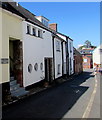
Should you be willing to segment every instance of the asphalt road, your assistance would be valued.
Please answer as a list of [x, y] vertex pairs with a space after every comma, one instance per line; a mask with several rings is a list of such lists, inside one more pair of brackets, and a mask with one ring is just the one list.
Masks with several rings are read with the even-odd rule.
[[[3, 108], [2, 113], [2, 119], [25, 119], [30, 119], [39, 118], [37, 119], [44, 118], [48, 118], [46, 119], [52, 118], [56, 118], [59, 120], [63, 118], [100, 118], [100, 79], [100, 75], [94, 76], [91, 70], [86, 70], [85, 72], [80, 75], [74, 78], [73, 80], [62, 83], [51, 88], [49, 88], [41, 92], [35, 94], [17, 102], [16, 103], [9, 106], [10, 107]], [[97, 82], [97, 86], [96, 84]]]

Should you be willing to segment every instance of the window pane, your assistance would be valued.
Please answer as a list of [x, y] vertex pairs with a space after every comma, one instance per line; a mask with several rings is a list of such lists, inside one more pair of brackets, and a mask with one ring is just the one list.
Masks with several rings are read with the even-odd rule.
[[60, 64], [58, 64], [58, 74], [60, 74]]
[[34, 27], [33, 30], [33, 35], [36, 36], [36, 31]]
[[60, 42], [58, 41], [56, 41], [56, 50], [59, 51], [60, 51]]
[[40, 31], [38, 29], [38, 37], [40, 37]]
[[32, 71], [32, 65], [30, 63], [28, 66], [28, 72], [31, 73]]
[[30, 34], [30, 27], [31, 26], [27, 25], [27, 33]]
[[42, 31], [40, 30], [38, 30], [38, 37], [42, 37]]

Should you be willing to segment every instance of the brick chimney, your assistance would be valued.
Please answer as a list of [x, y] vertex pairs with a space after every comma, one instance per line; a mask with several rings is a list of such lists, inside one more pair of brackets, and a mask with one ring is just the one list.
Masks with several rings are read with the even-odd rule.
[[57, 23], [51, 23], [53, 24], [49, 24], [49, 28], [57, 32]]

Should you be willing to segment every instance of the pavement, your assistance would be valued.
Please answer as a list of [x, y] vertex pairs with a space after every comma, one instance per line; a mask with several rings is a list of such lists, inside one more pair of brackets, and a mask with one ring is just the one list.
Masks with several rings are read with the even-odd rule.
[[[38, 92], [22, 99], [21, 99], [14, 103], [7, 106], [3, 107], [2, 112], [2, 119], [37, 119], [46, 119], [55, 118], [59, 120], [63, 119], [64, 118], [82, 118], [83, 114], [84, 114], [90, 100], [90, 97], [93, 91], [94, 85], [94, 77], [95, 77], [92, 72], [92, 70], [87, 70], [89, 71], [84, 71], [81, 75], [75, 76], [69, 80], [65, 80], [60, 84], [58, 84], [54, 86]], [[95, 119], [100, 117], [100, 112], [99, 108], [100, 104], [99, 97], [99, 82], [98, 84], [98, 88], [96, 97], [94, 99], [93, 105], [91, 108], [91, 109], [90, 113], [88, 117], [91, 118], [95, 118]], [[96, 79], [100, 79], [99, 77]], [[96, 111], [95, 109], [96, 107]]]

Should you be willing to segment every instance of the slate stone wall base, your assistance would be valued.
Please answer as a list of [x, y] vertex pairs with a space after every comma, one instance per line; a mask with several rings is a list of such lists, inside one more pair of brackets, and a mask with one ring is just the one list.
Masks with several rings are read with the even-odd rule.
[[2, 89], [2, 102], [5, 102], [10, 100], [11, 98], [10, 87], [10, 83], [8, 82], [4, 83], [3, 83], [0, 85]]

